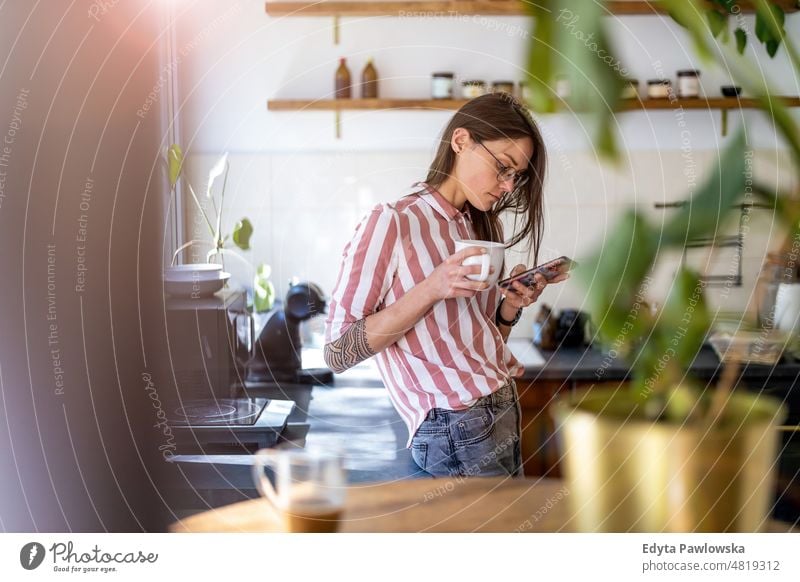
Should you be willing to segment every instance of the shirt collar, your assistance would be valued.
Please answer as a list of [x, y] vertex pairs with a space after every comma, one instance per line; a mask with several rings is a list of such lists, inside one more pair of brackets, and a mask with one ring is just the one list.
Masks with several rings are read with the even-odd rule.
[[441, 194], [437, 189], [424, 182], [418, 182], [414, 184], [415, 188], [419, 187], [423, 190], [417, 194], [435, 210], [449, 221], [455, 220], [460, 216], [471, 223], [471, 219], [467, 204], [464, 205], [464, 210], [460, 210], [455, 207], [445, 198]]

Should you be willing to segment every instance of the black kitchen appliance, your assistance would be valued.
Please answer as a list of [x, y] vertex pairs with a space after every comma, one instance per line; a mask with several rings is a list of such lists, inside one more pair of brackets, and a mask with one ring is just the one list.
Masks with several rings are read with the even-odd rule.
[[171, 434], [165, 433], [166, 442], [161, 445], [173, 454], [212, 454], [251, 453], [258, 449], [275, 445], [295, 405], [291, 400], [284, 400], [248, 397], [244, 385], [247, 365], [252, 358], [255, 334], [254, 319], [248, 311], [244, 291], [224, 290], [210, 297], [196, 298], [167, 298], [166, 313], [169, 370], [161, 377], [174, 379], [174, 383], [158, 387], [159, 402], [162, 402]]
[[198, 298], [167, 298], [166, 303], [166, 316], [169, 347], [168, 360], [171, 372], [174, 376], [176, 392], [172, 401], [182, 402], [186, 400], [229, 398], [237, 397], [243, 384], [246, 367], [253, 353], [254, 325], [252, 316], [248, 313], [245, 293], [240, 291], [224, 290], [210, 297]]
[[333, 374], [328, 368], [302, 368], [302, 342], [300, 332], [300, 323], [326, 313], [327, 305], [325, 295], [319, 286], [310, 282], [291, 283], [284, 302], [278, 304], [264, 316], [265, 321], [256, 343], [254, 356], [248, 367], [248, 381], [289, 382], [303, 384], [330, 384], [333, 380]]
[[592, 334], [590, 317], [587, 313], [574, 309], [565, 309], [557, 314], [546, 304], [542, 304], [534, 326], [534, 343], [543, 350], [555, 350], [561, 348], [571, 348], [582, 347], [591, 343]]
[[573, 309], [564, 309], [560, 313], [556, 322], [554, 337], [557, 346], [562, 347], [581, 347], [587, 344], [589, 317], [586, 313]]
[[188, 454], [193, 453], [216, 454], [251, 453], [259, 449], [274, 446], [286, 426], [287, 420], [295, 405], [293, 401], [261, 398], [234, 398], [236, 399], [200, 400], [185, 401], [171, 411], [169, 422], [174, 434], [177, 454]]

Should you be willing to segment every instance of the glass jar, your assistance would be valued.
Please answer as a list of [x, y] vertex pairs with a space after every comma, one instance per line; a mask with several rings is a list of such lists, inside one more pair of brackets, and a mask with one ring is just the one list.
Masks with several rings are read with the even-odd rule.
[[453, 94], [454, 74], [451, 72], [437, 72], [432, 74], [431, 83], [431, 99], [453, 99]]
[[639, 81], [636, 79], [627, 79], [621, 93], [621, 99], [637, 99], [639, 96]]
[[680, 98], [697, 98], [700, 94], [700, 85], [699, 81], [700, 71], [696, 70], [681, 70], [677, 72], [677, 96]]
[[513, 81], [495, 81], [492, 86], [492, 92], [504, 92], [513, 95], [514, 91], [514, 85]]
[[470, 80], [462, 82], [462, 97], [465, 98], [470, 99], [481, 96], [487, 93], [487, 85], [485, 81], [479, 80]]
[[669, 98], [672, 91], [672, 86], [671, 81], [663, 79], [648, 80], [648, 88], [647, 97], [653, 99], [662, 99]]

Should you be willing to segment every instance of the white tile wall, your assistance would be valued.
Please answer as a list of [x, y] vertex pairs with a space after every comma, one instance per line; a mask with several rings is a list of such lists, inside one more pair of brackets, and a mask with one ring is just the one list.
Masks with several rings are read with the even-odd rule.
[[[253, 266], [263, 261], [273, 266], [273, 280], [281, 297], [286, 292], [288, 280], [293, 277], [315, 281], [330, 293], [337, 277], [341, 253], [359, 220], [377, 203], [397, 199], [411, 183], [424, 178], [430, 159], [430, 151], [353, 152], [262, 154], [232, 154], [223, 230], [230, 231], [240, 216], [249, 216], [255, 227], [251, 251], [242, 253]], [[716, 150], [682, 152], [632, 151], [617, 167], [605, 165], [590, 151], [551, 152], [545, 198], [545, 232], [539, 260], [546, 260], [564, 254], [580, 260], [602, 248], [603, 240], [611, 233], [622, 210], [634, 206], [657, 225], [668, 219], [669, 210], [656, 210], [653, 203], [682, 200], [699, 185], [718, 160]], [[744, 287], [709, 290], [709, 304], [724, 309], [742, 309], [747, 306], [765, 253], [779, 245], [780, 239], [776, 221], [769, 211], [753, 210], [743, 252]], [[788, 157], [769, 151], [756, 151], [752, 166], [756, 180], [788, 190], [798, 185]], [[579, 281], [571, 280], [545, 290], [540, 301], [559, 307], [584, 307], [585, 289]], [[653, 274], [652, 300], [661, 302], [668, 292], [680, 258], [676, 256], [664, 257]], [[190, 156], [186, 169], [200, 195], [205, 191], [207, 171], [217, 159], [214, 155]], [[251, 275], [247, 267], [227, 261], [226, 266], [240, 284], [248, 284]], [[529, 336], [537, 308], [527, 310], [514, 336]], [[532, 262], [523, 248], [518, 247], [507, 254], [507, 265]], [[191, 215], [188, 222], [193, 237], [205, 237], [204, 225]], [[727, 271], [731, 255], [720, 254], [712, 272]]]

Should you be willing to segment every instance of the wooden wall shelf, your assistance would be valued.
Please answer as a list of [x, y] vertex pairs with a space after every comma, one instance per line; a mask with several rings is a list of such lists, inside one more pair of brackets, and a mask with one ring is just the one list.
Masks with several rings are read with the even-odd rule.
[[[436, 110], [456, 110], [466, 103], [467, 99], [440, 100], [426, 99], [355, 99], [327, 100], [278, 99], [268, 101], [268, 110], [273, 111], [320, 111], [409, 109]], [[623, 100], [620, 109], [625, 111], [642, 109], [647, 110], [670, 110], [679, 108], [697, 110], [707, 109], [720, 110], [758, 108], [757, 100], [748, 98], [740, 98], [713, 97], [706, 99], [680, 99], [673, 103], [667, 99]], [[775, 97], [787, 107], [800, 107], [800, 97], [783, 97]]]
[[[267, 104], [269, 111], [335, 111], [335, 129], [337, 138], [341, 137], [341, 112], [348, 110], [421, 110], [433, 111], [457, 110], [469, 100], [463, 99], [442, 100], [424, 99], [320, 99], [316, 100], [288, 99], [269, 100]], [[622, 100], [619, 111], [654, 110], [675, 110], [679, 108], [686, 110], [720, 110], [722, 114], [721, 132], [723, 136], [727, 134], [728, 110], [758, 108], [758, 103], [755, 99], [743, 98], [712, 97], [707, 99], [682, 99], [672, 102], [668, 99]], [[774, 98], [788, 107], [800, 107], [800, 97], [777, 96]]]
[[[513, 16], [528, 15], [528, 3], [522, 0], [411, 0], [409, 1], [328, 1], [318, 2], [296, 1], [266, 1], [266, 13], [271, 16], [309, 17], [320, 16], [409, 16], [413, 13], [417, 13], [421, 16], [447, 16], [453, 14], [468, 14], [502, 16]], [[606, 6], [611, 14], [620, 15], [651, 15], [665, 12], [656, 1], [650, 0], [621, 0], [608, 2]], [[781, 0], [777, 2], [785, 12], [794, 12], [798, 10], [798, 0]], [[754, 12], [753, 2], [744, 1], [740, 3], [743, 12]]]
[[469, 100], [397, 99], [339, 99], [303, 100], [299, 99], [291, 100], [268, 100], [268, 109], [272, 111], [296, 111], [301, 110], [305, 111], [320, 110], [334, 111], [339, 110], [370, 110], [403, 109], [456, 110]]
[[[394, 109], [413, 109], [427, 111], [451, 111], [459, 108], [466, 103], [468, 99], [273, 99], [267, 102], [267, 110], [272, 111], [332, 111], [336, 113], [335, 123], [337, 139], [342, 136], [342, 111], [389, 110]], [[730, 97], [711, 97], [707, 99], [682, 99], [672, 102], [668, 99], [625, 99], [620, 105], [620, 111], [635, 111], [639, 110], [664, 111], [674, 110], [680, 108], [698, 110], [718, 110], [722, 112], [722, 135], [728, 135], [728, 112], [732, 109], [752, 109], [758, 107], [758, 102], [754, 99]], [[788, 107], [800, 107], [800, 97], [774, 97]]]

